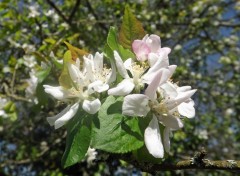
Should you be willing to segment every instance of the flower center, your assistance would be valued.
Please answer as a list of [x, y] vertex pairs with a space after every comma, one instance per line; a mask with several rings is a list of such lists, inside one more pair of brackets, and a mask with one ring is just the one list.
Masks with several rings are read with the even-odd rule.
[[155, 102], [150, 101], [149, 104], [149, 105], [151, 109], [156, 115], [161, 116], [167, 116], [168, 114], [168, 109], [166, 105], [165, 105], [163, 101], [160, 102], [160, 103], [157, 101], [153, 101]]
[[108, 80], [111, 73], [111, 68], [107, 68], [105, 64], [101, 72], [100, 73], [96, 73], [95, 71], [94, 75], [95, 73], [95, 80], [99, 80], [103, 82], [107, 82], [105, 81]]

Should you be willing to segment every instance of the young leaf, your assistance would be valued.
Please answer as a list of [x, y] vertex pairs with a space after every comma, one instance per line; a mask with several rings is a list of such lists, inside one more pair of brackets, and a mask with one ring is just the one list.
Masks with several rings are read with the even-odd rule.
[[63, 87], [67, 88], [71, 88], [71, 79], [69, 75], [68, 70], [67, 64], [70, 63], [74, 63], [74, 61], [72, 59], [72, 55], [70, 50], [69, 50], [64, 54], [63, 65], [63, 70], [59, 78], [59, 84]]
[[90, 144], [91, 138], [91, 133], [90, 122], [89, 122], [91, 118], [85, 115], [85, 116], [81, 118], [77, 117], [81, 114], [79, 112], [67, 125], [67, 135], [66, 146], [65, 151], [62, 158], [62, 166], [65, 168], [74, 164], [75, 164], [80, 161], [85, 157], [87, 151]]
[[132, 42], [137, 39], [141, 39], [144, 37], [145, 33], [144, 29], [143, 28], [141, 23], [136, 18], [132, 13], [129, 7], [130, 6], [126, 6], [123, 18], [123, 23], [122, 21], [121, 29], [119, 35], [119, 42], [123, 47], [128, 49], [132, 49]]
[[66, 44], [68, 48], [71, 52], [73, 60], [76, 61], [77, 58], [81, 58], [83, 56], [88, 54], [89, 53], [84, 50], [82, 50], [78, 48], [73, 46], [69, 43], [65, 41], [64, 43]]
[[92, 137], [92, 144], [94, 148], [100, 149], [108, 152], [117, 153], [124, 153], [135, 150], [143, 146], [143, 137], [138, 124], [138, 118], [127, 118], [121, 114], [122, 112], [122, 105], [123, 99], [122, 97], [116, 98], [112, 96], [109, 96], [102, 105], [98, 115], [99, 119], [99, 125], [93, 128]]
[[109, 31], [107, 39], [107, 43], [108, 47], [112, 50], [112, 54], [115, 49], [120, 55], [123, 60], [127, 60], [129, 58], [135, 58], [135, 55], [129, 50], [122, 47], [119, 43], [117, 37], [117, 32], [115, 28], [113, 27], [111, 27]]

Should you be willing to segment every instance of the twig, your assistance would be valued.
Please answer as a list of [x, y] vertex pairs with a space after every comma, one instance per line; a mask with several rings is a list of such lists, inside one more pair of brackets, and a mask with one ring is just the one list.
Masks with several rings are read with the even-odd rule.
[[53, 8], [54, 8], [54, 9], [61, 18], [70, 25], [70, 22], [67, 18], [59, 9], [51, 0], [46, 0], [49, 5]]
[[[86, 3], [89, 10], [93, 15], [97, 21], [99, 20], [98, 16], [94, 11], [94, 10], [91, 5], [89, 1], [87, 0], [86, 1]], [[108, 30], [108, 28], [103, 24], [102, 23], [98, 23], [98, 24], [101, 28], [107, 32]]]
[[80, 5], [81, 0], [77, 0], [73, 9], [68, 19], [69, 22], [72, 23], [72, 20], [77, 10], [79, 5]]
[[128, 162], [138, 168], [144, 172], [153, 173], [155, 173], [159, 171], [176, 170], [196, 169], [201, 169], [201, 170], [205, 169], [214, 170], [227, 170], [231, 171], [238, 170], [240, 171], [240, 161], [232, 160], [218, 160], [214, 161], [206, 159], [204, 159], [207, 154], [205, 150], [203, 148], [201, 151], [196, 153], [194, 157], [190, 159], [180, 161], [175, 164], [163, 163], [159, 164], [145, 163], [147, 162], [141, 163], [139, 162], [130, 157], [128, 154], [120, 155], [120, 158]]
[[5, 91], [7, 96], [16, 100], [25, 101], [25, 102], [29, 102], [29, 99], [22, 97], [19, 96], [14, 94], [15, 93], [10, 93], [9, 90], [9, 88], [6, 83], [3, 83], [3, 85], [4, 91]]

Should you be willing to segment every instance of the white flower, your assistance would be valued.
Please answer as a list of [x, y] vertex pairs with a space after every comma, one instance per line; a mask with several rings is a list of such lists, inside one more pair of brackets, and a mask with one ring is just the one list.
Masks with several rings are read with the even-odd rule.
[[87, 160], [88, 165], [92, 165], [92, 162], [96, 159], [97, 151], [93, 148], [91, 148], [89, 147], [86, 154]]
[[[189, 90], [192, 89], [188, 86], [178, 88], [169, 86], [170, 83], [165, 83], [164, 80], [172, 74], [169, 70], [165, 69], [161, 69], [155, 76], [151, 83], [148, 86], [144, 94], [137, 94], [127, 95], [124, 99], [122, 110], [124, 115], [133, 116], [141, 116], [143, 117], [147, 115], [150, 110], [153, 114], [153, 117], [145, 131], [144, 136], [144, 140], [147, 148], [152, 155], [157, 158], [163, 158], [164, 154], [163, 146], [164, 144], [165, 151], [169, 153], [170, 145], [169, 134], [171, 130], [176, 130], [183, 127], [183, 124], [180, 118], [179, 119], [180, 115], [185, 115], [188, 113], [187, 117], [191, 118], [195, 115], [195, 110], [193, 106], [193, 103], [190, 98], [197, 90]], [[163, 136], [164, 138], [162, 142], [159, 126], [157, 122], [158, 122], [165, 126], [164, 134]], [[165, 89], [164, 93], [162, 89]]]
[[[168, 50], [163, 52], [159, 55], [158, 56], [153, 53], [149, 55], [149, 64], [150, 68], [135, 62], [130, 58], [125, 61], [124, 63], [119, 55], [115, 50], [114, 52], [114, 56], [118, 70], [119, 74], [124, 78], [117, 86], [108, 90], [108, 95], [113, 95], [124, 96], [130, 93], [135, 89], [135, 91], [140, 93], [140, 92], [144, 87], [145, 84], [149, 84], [153, 78], [160, 69], [167, 68], [173, 73], [176, 67], [177, 66], [171, 65], [173, 66], [169, 66], [167, 54], [168, 54]], [[167, 80], [162, 80], [165, 81]]]
[[35, 57], [32, 55], [24, 55], [23, 58], [23, 62], [26, 67], [33, 68], [36, 64], [37, 66], [37, 63]]
[[91, 54], [87, 56], [89, 57], [83, 56], [84, 62], [81, 64], [78, 58], [75, 64], [68, 64], [68, 68], [69, 74], [71, 78], [73, 86], [69, 90], [61, 86], [54, 87], [48, 85], [44, 85], [45, 92], [51, 94], [55, 98], [62, 101], [69, 102], [71, 103], [60, 113], [53, 117], [48, 117], [47, 119], [50, 125], [54, 125], [56, 129], [62, 126], [76, 114], [79, 107], [81, 104], [82, 109], [86, 111], [87, 113], [91, 114], [95, 114], [100, 109], [101, 103], [99, 99], [97, 98], [99, 93], [103, 92], [109, 89], [109, 85], [108, 84], [115, 80], [115, 70], [108, 69], [104, 67], [103, 62], [103, 55], [99, 53], [96, 53], [94, 58]]
[[39, 6], [35, 4], [34, 5], [28, 6], [28, 7], [30, 11], [29, 15], [27, 16], [29, 17], [32, 18], [30, 17], [34, 18], [40, 15], [40, 13], [38, 11]]
[[1, 98], [0, 96], [0, 117], [7, 118], [8, 116], [4, 109], [4, 106], [7, 104], [8, 100], [4, 98]]
[[36, 90], [38, 82], [38, 78], [35, 76], [35, 72], [33, 71], [31, 71], [30, 74], [30, 79], [26, 80], [26, 81], [28, 84], [28, 86], [25, 91], [26, 97], [30, 99], [30, 101], [34, 101], [37, 105], [38, 101], [35, 95]]

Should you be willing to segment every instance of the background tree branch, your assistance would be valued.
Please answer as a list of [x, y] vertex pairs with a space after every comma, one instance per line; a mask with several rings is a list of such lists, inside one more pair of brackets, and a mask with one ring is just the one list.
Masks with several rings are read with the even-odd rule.
[[141, 170], [142, 171], [154, 174], [155, 173], [159, 171], [183, 170], [190, 169], [198, 169], [203, 170], [207, 169], [212, 170], [223, 170], [236, 171], [234, 170], [240, 171], [240, 161], [234, 160], [213, 160], [205, 159], [206, 154], [208, 153], [204, 150], [206, 149], [201, 149], [201, 151], [197, 152], [194, 156], [194, 157], [187, 160], [178, 161], [177, 163], [170, 163], [164, 162], [160, 164], [145, 163], [141, 163], [133, 159], [129, 161], [130, 157], [126, 154], [120, 156], [122, 159], [130, 163]]

